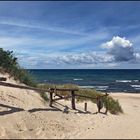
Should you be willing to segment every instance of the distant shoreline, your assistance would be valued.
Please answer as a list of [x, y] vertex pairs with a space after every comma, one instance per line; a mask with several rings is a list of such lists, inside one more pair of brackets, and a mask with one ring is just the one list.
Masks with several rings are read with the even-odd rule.
[[27, 70], [140, 70], [140, 69], [24, 69]]

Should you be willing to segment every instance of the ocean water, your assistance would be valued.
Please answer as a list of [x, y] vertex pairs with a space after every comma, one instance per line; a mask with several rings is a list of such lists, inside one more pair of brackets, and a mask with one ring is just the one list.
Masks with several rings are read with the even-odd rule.
[[43, 70], [37, 69], [39, 70], [31, 69], [29, 70], [28, 70], [35, 78], [38, 82], [43, 83], [62, 84], [75, 84], [82, 88], [93, 88], [100, 91], [115, 92], [133, 92], [140, 93], [140, 70], [124, 69], [116, 69], [118, 70], [112, 69], [78, 69], [73, 70], [69, 69], [62, 70], [58, 69], [46, 70], [48, 69]]

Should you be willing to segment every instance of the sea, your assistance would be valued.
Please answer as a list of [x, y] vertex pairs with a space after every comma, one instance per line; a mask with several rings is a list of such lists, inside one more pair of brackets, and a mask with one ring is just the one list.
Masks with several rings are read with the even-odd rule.
[[28, 69], [29, 73], [40, 83], [59, 84], [75, 84], [79, 86], [81, 88], [86, 88], [95, 89], [99, 91], [108, 92], [125, 92], [136, 93], [140, 93], [140, 69], [95, 69]]

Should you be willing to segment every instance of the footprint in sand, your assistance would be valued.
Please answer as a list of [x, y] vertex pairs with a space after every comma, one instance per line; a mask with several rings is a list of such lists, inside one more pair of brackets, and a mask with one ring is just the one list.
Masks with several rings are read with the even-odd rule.
[[20, 122], [18, 123], [17, 123], [16, 127], [17, 125], [17, 130], [20, 131], [26, 131], [27, 129], [26, 125], [24, 124], [26, 123]]
[[0, 137], [1, 137], [5, 136], [6, 132], [4, 128], [5, 127], [0, 127]]

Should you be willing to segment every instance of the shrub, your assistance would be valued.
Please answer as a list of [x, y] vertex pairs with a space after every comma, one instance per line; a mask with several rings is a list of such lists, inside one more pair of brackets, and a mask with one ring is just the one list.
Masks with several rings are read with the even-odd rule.
[[17, 61], [17, 59], [18, 58], [14, 57], [13, 51], [8, 51], [10, 50], [4, 51], [1, 47], [0, 50], [0, 66], [2, 70], [3, 71], [8, 73], [12, 76], [13, 76], [15, 80], [18, 80], [23, 83], [30, 86], [35, 86], [38, 84], [35, 82], [35, 78], [34, 80], [29, 73], [30, 72], [28, 72], [20, 67]]
[[122, 107], [120, 105], [118, 101], [119, 100], [116, 100], [111, 97], [107, 97], [106, 100], [104, 97], [104, 101], [105, 107], [107, 107], [111, 114], [114, 114], [123, 113]]

